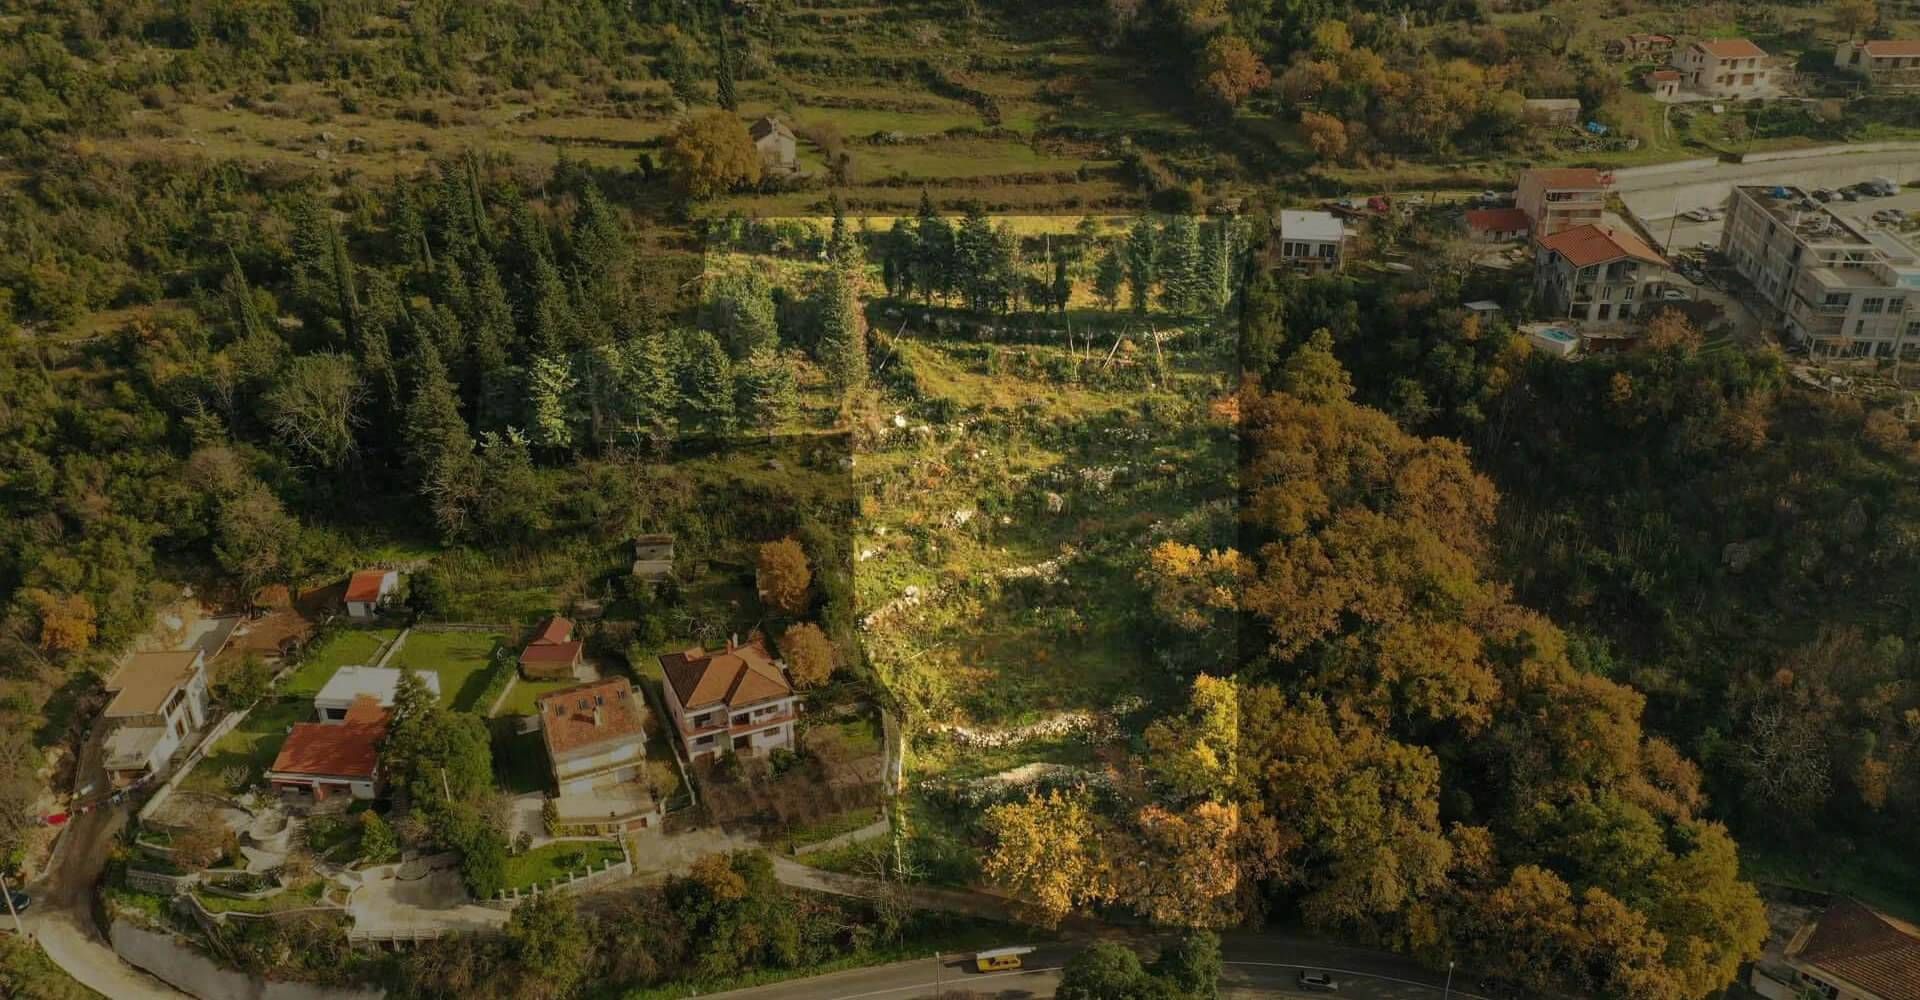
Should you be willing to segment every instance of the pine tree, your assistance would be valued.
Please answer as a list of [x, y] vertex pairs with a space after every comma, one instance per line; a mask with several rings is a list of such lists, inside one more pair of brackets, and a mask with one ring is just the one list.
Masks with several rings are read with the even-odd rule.
[[816, 357], [836, 390], [846, 392], [864, 386], [867, 377], [866, 326], [850, 276], [839, 269], [830, 269], [819, 293], [818, 311], [820, 326]]
[[1131, 228], [1125, 246], [1125, 255], [1131, 307], [1135, 313], [1145, 313], [1156, 281], [1156, 236], [1154, 227], [1150, 219], [1142, 217]]
[[403, 453], [417, 479], [424, 488], [447, 463], [471, 459], [474, 445], [468, 426], [460, 411], [458, 396], [439, 352], [431, 339], [422, 333], [414, 341], [412, 365], [412, 392], [404, 418]]
[[1198, 229], [1191, 216], [1177, 215], [1169, 219], [1161, 233], [1159, 243], [1160, 256], [1159, 273], [1162, 283], [1161, 302], [1171, 313], [1188, 313], [1197, 308], [1203, 298], [1201, 248]]
[[1062, 314], [1066, 312], [1071, 295], [1072, 283], [1069, 274], [1067, 257], [1063, 256], [1055, 258], [1053, 277], [1051, 288], [1051, 304]]
[[553, 355], [569, 351], [581, 343], [580, 326], [570, 292], [558, 268], [550, 258], [542, 256], [535, 260], [531, 292], [531, 325], [530, 350], [536, 355]]
[[755, 352], [777, 346], [779, 332], [772, 284], [762, 270], [751, 267], [743, 271], [722, 275], [713, 282], [708, 309], [708, 325], [722, 341], [733, 359], [742, 360]]
[[948, 295], [954, 284], [955, 234], [950, 223], [936, 211], [927, 192], [922, 190], [916, 229], [917, 243], [915, 250], [914, 281], [926, 302], [931, 302], [933, 294]]
[[827, 245], [827, 256], [831, 265], [838, 266], [846, 264], [854, 250], [854, 244], [846, 222], [844, 206], [837, 191], [833, 191], [830, 196], [832, 219], [829, 239]]
[[1094, 282], [1095, 294], [1105, 309], [1112, 310], [1117, 306], [1121, 288], [1127, 276], [1127, 267], [1121, 251], [1117, 248], [1109, 247], [1099, 256]]
[[784, 421], [790, 418], [796, 406], [796, 382], [791, 362], [777, 351], [762, 348], [735, 369], [736, 397], [736, 411], [741, 421], [748, 426], [770, 434]]
[[[626, 282], [632, 254], [631, 245], [617, 211], [602, 195], [595, 184], [588, 180], [581, 194], [581, 202], [573, 217], [569, 238], [572, 265], [582, 285], [582, 308], [605, 329], [626, 311]], [[596, 343], [600, 338], [588, 338]]]
[[670, 429], [681, 400], [680, 388], [666, 338], [656, 335], [633, 338], [623, 346], [620, 374], [622, 383], [623, 419], [632, 432], [658, 437]]
[[359, 306], [355, 280], [354, 265], [350, 257], [346, 241], [337, 224], [328, 216], [329, 249], [332, 259], [331, 267], [338, 317], [343, 325], [347, 341], [352, 344], [359, 340]]
[[995, 235], [991, 222], [978, 202], [969, 203], [954, 241], [954, 258], [953, 278], [969, 309], [978, 312], [984, 310], [992, 295], [997, 247]]
[[737, 112], [738, 104], [732, 56], [723, 32], [721, 50], [716, 67], [716, 98], [719, 106], [729, 112]]
[[684, 405], [695, 425], [710, 433], [725, 433], [731, 430], [734, 418], [734, 388], [730, 363], [725, 350], [711, 333], [700, 331], [686, 334], [680, 380]]

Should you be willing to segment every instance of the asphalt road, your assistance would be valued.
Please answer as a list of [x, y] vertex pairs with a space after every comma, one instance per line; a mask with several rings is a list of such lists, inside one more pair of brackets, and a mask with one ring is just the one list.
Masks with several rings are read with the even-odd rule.
[[[1448, 996], [1471, 1000], [1486, 1000], [1468, 991], [1469, 978], [1461, 973], [1449, 995], [1443, 973], [1438, 975], [1398, 956], [1326, 944], [1276, 933], [1233, 933], [1223, 936], [1222, 996], [1233, 998], [1322, 997], [1329, 994], [1303, 992], [1296, 986], [1300, 972], [1311, 969], [1329, 972], [1340, 983], [1337, 996], [1374, 1000], [1443, 1000]], [[983, 974], [972, 969], [970, 954], [917, 960], [711, 995], [728, 1000], [926, 1000], [954, 994], [1004, 1000], [1053, 997], [1062, 966], [1083, 944], [1044, 945], [1028, 956], [1023, 970]]]

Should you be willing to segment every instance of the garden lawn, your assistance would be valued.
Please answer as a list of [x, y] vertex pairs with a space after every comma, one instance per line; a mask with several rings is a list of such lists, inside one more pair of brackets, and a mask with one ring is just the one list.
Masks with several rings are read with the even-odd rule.
[[537, 884], [546, 885], [553, 879], [590, 868], [597, 871], [605, 861], [619, 862], [625, 859], [619, 843], [607, 841], [556, 841], [507, 858], [504, 886], [509, 889], [525, 890]]
[[549, 765], [541, 733], [538, 729], [523, 733], [517, 732], [518, 720], [510, 717], [491, 719], [493, 763], [496, 784], [511, 795], [548, 791]]
[[578, 684], [577, 680], [528, 680], [524, 678], [515, 678], [499, 709], [493, 713], [495, 717], [526, 716], [535, 714], [537, 700], [546, 694]]
[[284, 680], [279, 690], [284, 697], [311, 699], [340, 667], [350, 665], [372, 665], [384, 644], [394, 639], [399, 634], [393, 629], [365, 629], [348, 627], [332, 633], [319, 645], [309, 650], [291, 675]]
[[232, 912], [255, 914], [272, 913], [317, 906], [326, 885], [326, 879], [314, 877], [305, 884], [291, 887], [279, 894], [261, 899], [240, 899], [227, 897], [208, 892], [196, 891], [195, 895], [208, 911], [213, 913]]
[[278, 753], [289, 729], [294, 723], [313, 720], [311, 701], [297, 698], [283, 698], [257, 704], [235, 729], [219, 739], [184, 781], [185, 788], [222, 795], [238, 790], [228, 786], [222, 775], [231, 768], [245, 768], [246, 776], [241, 787], [257, 783]]
[[504, 637], [493, 633], [469, 632], [414, 632], [409, 633], [405, 641], [386, 665], [393, 667], [409, 667], [418, 671], [432, 671], [439, 676], [442, 704], [456, 711], [468, 712], [480, 709], [475, 703], [487, 686], [487, 669], [491, 664], [494, 650], [502, 645]]

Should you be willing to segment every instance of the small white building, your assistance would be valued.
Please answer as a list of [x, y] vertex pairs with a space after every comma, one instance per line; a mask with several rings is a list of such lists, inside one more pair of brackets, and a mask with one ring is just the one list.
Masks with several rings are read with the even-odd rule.
[[[398, 669], [351, 665], [338, 668], [314, 697], [314, 705], [317, 719], [324, 723], [340, 723], [346, 720], [350, 709], [361, 696], [368, 696], [381, 710], [392, 710], [402, 670]], [[437, 698], [440, 694], [440, 678], [436, 672], [422, 670], [418, 675], [428, 690]]]
[[398, 571], [391, 570], [365, 570], [356, 572], [349, 579], [344, 598], [348, 617], [354, 619], [369, 619], [375, 616], [383, 606], [391, 602], [397, 590], [399, 579]]
[[115, 786], [125, 786], [160, 772], [188, 737], [207, 723], [209, 712], [208, 683], [203, 650], [134, 653], [130, 656], [105, 684], [114, 696], [101, 717], [113, 728], [105, 744], [105, 768]]
[[1344, 221], [1330, 212], [1290, 209], [1279, 212], [1279, 229], [1282, 261], [1288, 266], [1307, 273], [1336, 272], [1342, 268], [1347, 233]]

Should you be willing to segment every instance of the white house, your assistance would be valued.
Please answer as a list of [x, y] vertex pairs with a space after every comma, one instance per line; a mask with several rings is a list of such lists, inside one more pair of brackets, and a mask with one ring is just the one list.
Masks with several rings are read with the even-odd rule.
[[730, 640], [724, 652], [710, 653], [701, 647], [660, 655], [668, 706], [690, 757], [714, 756], [724, 751], [756, 753], [792, 747], [798, 700], [781, 663], [770, 655], [761, 636], [755, 635], [743, 646]]
[[1745, 99], [1767, 96], [1772, 92], [1771, 69], [1767, 53], [1750, 40], [1742, 38], [1696, 40], [1675, 51], [1671, 64], [1681, 75], [1681, 87], [1705, 96], [1726, 99]]
[[1344, 246], [1347, 234], [1344, 222], [1330, 213], [1320, 211], [1282, 210], [1279, 214], [1281, 256], [1284, 263], [1296, 269], [1307, 272], [1330, 272], [1340, 270], [1344, 259]]
[[[314, 697], [315, 716], [323, 723], [341, 723], [347, 719], [349, 711], [361, 696], [369, 696], [382, 711], [392, 709], [401, 673], [400, 669], [350, 665], [338, 668]], [[437, 698], [440, 693], [440, 678], [434, 671], [419, 671], [418, 675], [428, 690]]]
[[135, 653], [107, 680], [106, 689], [114, 695], [102, 717], [113, 729], [105, 745], [105, 767], [113, 783], [121, 787], [161, 771], [188, 736], [206, 724], [209, 711], [208, 687], [204, 651], [178, 651]]
[[1552, 316], [1595, 324], [1623, 323], [1646, 311], [1669, 276], [1667, 261], [1631, 232], [1603, 226], [1584, 225], [1538, 239], [1535, 244], [1535, 292], [1544, 307]]
[[555, 691], [537, 699], [538, 717], [556, 791], [554, 802], [558, 825], [609, 832], [656, 828], [662, 816], [649, 790], [645, 766], [645, 709], [626, 678], [617, 677]]
[[316, 805], [341, 795], [364, 800], [376, 797], [380, 785], [379, 750], [387, 730], [387, 715], [370, 695], [361, 695], [349, 709], [344, 719], [336, 723], [296, 723], [290, 730], [265, 778], [283, 797], [308, 799]]
[[399, 575], [395, 570], [364, 570], [353, 573], [348, 582], [344, 599], [348, 617], [355, 619], [368, 619], [374, 617], [382, 606], [391, 601], [398, 587]]

